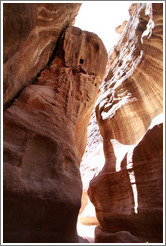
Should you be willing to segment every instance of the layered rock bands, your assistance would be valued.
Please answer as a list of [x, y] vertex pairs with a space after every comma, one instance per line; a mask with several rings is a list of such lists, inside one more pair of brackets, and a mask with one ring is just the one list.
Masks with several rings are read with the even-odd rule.
[[[149, 3], [147, 4], [138, 4], [131, 9], [133, 13], [122, 33], [119, 42], [110, 52], [107, 67], [108, 71], [105, 79], [101, 87], [101, 93], [98, 100], [96, 108], [96, 115], [99, 129], [103, 139], [103, 145], [105, 160], [105, 164], [91, 181], [88, 192], [90, 198], [96, 209], [97, 218], [100, 224], [96, 229], [95, 242], [100, 243], [123, 243], [148, 242], [159, 243], [163, 241], [163, 197], [163, 131], [162, 120], [163, 101], [163, 3]], [[95, 142], [96, 146], [100, 144], [99, 137]], [[98, 162], [102, 159], [102, 154], [99, 153]], [[157, 119], [155, 123], [153, 119]]]
[[[3, 5], [4, 15], [4, 153], [4, 162], [3, 173], [4, 177], [3, 194], [4, 243], [71, 243], [82, 242], [77, 235], [76, 224], [81, 203], [82, 185], [79, 167], [86, 146], [87, 128], [93, 109], [95, 101], [97, 100], [95, 111], [97, 121], [93, 114], [88, 131], [88, 147], [81, 166], [84, 187], [96, 209], [97, 221], [93, 215], [94, 224], [99, 224], [95, 231], [95, 243], [161, 243], [163, 239], [163, 190], [163, 127], [162, 123], [163, 99], [163, 3], [149, 3], [133, 4], [129, 10], [130, 20], [116, 30], [122, 35], [116, 46], [110, 51], [108, 64], [106, 50], [102, 42], [96, 35], [71, 26], [81, 5], [72, 3], [58, 4], [54, 3], [16, 4], [7, 3]], [[85, 193], [85, 206], [89, 201]], [[104, 78], [98, 99], [99, 87]], [[87, 177], [91, 181], [88, 189]], [[84, 217], [84, 223], [90, 223]], [[91, 167], [86, 167], [87, 160]], [[107, 72], [105, 77], [106, 62]]]
[[80, 7], [80, 4], [68, 3], [65, 4], [61, 3], [51, 3], [53, 4], [45, 3], [21, 3], [17, 4], [5, 3], [3, 5], [3, 55], [3, 67], [4, 71], [3, 75], [4, 79], [3, 91], [4, 108], [8, 107], [12, 101], [26, 85], [33, 82], [40, 72], [47, 64], [57, 43], [59, 37], [66, 28], [73, 23]]

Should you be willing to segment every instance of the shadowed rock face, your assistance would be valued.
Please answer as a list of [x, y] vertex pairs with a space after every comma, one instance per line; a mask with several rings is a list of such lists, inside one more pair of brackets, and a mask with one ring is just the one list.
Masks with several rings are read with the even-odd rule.
[[[162, 242], [163, 222], [162, 188], [163, 182], [162, 176], [163, 172], [163, 128], [162, 124], [157, 124], [151, 129], [149, 129], [142, 139], [134, 148], [127, 152], [121, 163], [121, 169], [117, 172], [113, 171], [110, 164], [110, 160], [106, 162], [104, 167], [97, 177], [96, 177], [91, 181], [89, 190], [88, 190], [90, 198], [96, 209], [97, 217], [100, 223], [100, 226], [96, 228], [96, 233], [95, 242], [100, 243], [119, 243], [158, 242]], [[112, 163], [116, 163], [115, 156], [112, 151]]]
[[101, 93], [98, 100], [96, 108], [96, 115], [103, 141], [103, 146], [105, 158], [105, 164], [103, 168], [99, 173], [90, 183], [88, 193], [92, 202], [96, 208], [97, 218], [101, 225], [96, 229], [96, 235], [95, 242], [99, 243], [142, 242], [162, 242], [162, 235], [163, 231], [162, 224], [162, 193], [162, 174], [163, 176], [162, 165], [163, 148], [162, 141], [162, 123], [158, 122], [149, 128], [149, 126], [154, 118], [162, 113], [163, 109], [163, 27], [163, 4], [155, 4], [138, 4], [122, 35], [120, 40], [116, 46], [110, 51], [108, 66], [108, 73], [101, 87]]
[[77, 14], [81, 4], [75, 3], [68, 3], [64, 4], [58, 3], [13, 3], [15, 4], [7, 3], [3, 3], [3, 28], [4, 32], [3, 34], [4, 42], [3, 51], [4, 67], [3, 65], [4, 73], [3, 72], [4, 80], [4, 90], [3, 95], [4, 105], [5, 109], [10, 103], [27, 84], [32, 83], [40, 72], [47, 64], [56, 45], [58, 39], [61, 34], [67, 27], [73, 23], [74, 19]]
[[[99, 86], [105, 73], [105, 69], [107, 61], [107, 52], [102, 42], [95, 34], [81, 31], [79, 28], [69, 27], [62, 36], [58, 43], [55, 54], [49, 66], [44, 69], [34, 83], [25, 87], [20, 95], [4, 113], [4, 242], [29, 243], [75, 243], [79, 241], [76, 231], [76, 226], [77, 218], [81, 203], [82, 186], [79, 169], [79, 165], [86, 146], [86, 135], [87, 127], [99, 90]], [[70, 56], [73, 60], [68, 60]], [[102, 60], [102, 64], [97, 62]]]
[[[8, 107], [4, 113], [4, 218], [4, 243], [73, 243], [80, 242], [76, 232], [76, 224], [81, 201], [82, 186], [79, 169], [79, 165], [86, 146], [86, 130], [96, 100], [99, 92], [99, 86], [105, 74], [105, 68], [107, 60], [107, 53], [100, 39], [94, 34], [82, 31], [78, 28], [70, 27], [81, 4], [41, 4], [4, 4], [4, 107]], [[163, 143], [162, 138], [163, 130], [161, 121], [149, 126], [153, 118], [162, 113], [163, 53], [163, 7], [161, 3], [149, 4], [132, 5], [129, 11], [132, 16], [127, 24], [119, 42], [110, 52], [107, 67], [108, 72], [101, 87], [101, 93], [97, 103], [96, 112], [97, 120], [103, 140], [104, 156], [100, 148], [101, 144], [97, 129], [92, 129], [95, 125], [92, 119], [88, 134], [92, 137], [88, 143], [93, 142], [95, 147], [90, 148], [92, 161], [97, 156], [95, 164], [90, 168], [82, 165], [82, 171], [90, 171], [89, 180], [95, 172], [96, 176], [91, 182], [88, 192], [91, 200], [96, 208], [97, 218], [100, 224], [96, 229], [95, 243], [115, 243], [162, 242], [162, 171]], [[105, 165], [98, 168], [98, 163], [105, 155]]]

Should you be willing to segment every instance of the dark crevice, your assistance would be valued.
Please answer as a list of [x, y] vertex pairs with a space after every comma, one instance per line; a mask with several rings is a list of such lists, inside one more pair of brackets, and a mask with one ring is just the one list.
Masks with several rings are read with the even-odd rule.
[[57, 53], [57, 48], [59, 45], [61, 39], [64, 33], [68, 27], [67, 25], [61, 32], [57, 41], [54, 49], [53, 50], [52, 54], [49, 59], [49, 60], [45, 66], [40, 70], [40, 73], [39, 71], [33, 80], [32, 78], [32, 82], [28, 83], [20, 90], [19, 91], [14, 98], [9, 101], [8, 102], [4, 104], [3, 108], [3, 112], [4, 111], [10, 107], [16, 99], [18, 99], [23, 90], [29, 85], [32, 84], [34, 84], [38, 77], [41, 75], [42, 71], [44, 71], [46, 67], [50, 65]]
[[[4, 104], [3, 108], [3, 112], [4, 111], [10, 107], [13, 103], [20, 95], [24, 89], [27, 85], [25, 85], [16, 95], [14, 98]], [[28, 85], [29, 85], [29, 84], [28, 83]]]
[[82, 59], [80, 59], [80, 64], [83, 64], [84, 60]]
[[[47, 66], [50, 66], [51, 62], [52, 62], [56, 55], [59, 55], [64, 57], [63, 44], [62, 40], [64, 39], [64, 34], [68, 26], [64, 28], [61, 32], [58, 39], [55, 47], [49, 60], [47, 64]], [[58, 49], [56, 48], [60, 46], [63, 46], [61, 47], [59, 48], [61, 49]], [[61, 54], [59, 54], [59, 50], [63, 53]]]

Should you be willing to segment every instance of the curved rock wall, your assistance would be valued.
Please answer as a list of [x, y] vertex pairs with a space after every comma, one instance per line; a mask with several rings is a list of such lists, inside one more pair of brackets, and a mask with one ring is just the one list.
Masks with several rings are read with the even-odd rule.
[[102, 129], [108, 129], [106, 134], [109, 139], [116, 139], [124, 144], [135, 144], [143, 136], [154, 117], [162, 113], [163, 109], [163, 60], [162, 15], [162, 5], [158, 7], [159, 4], [153, 4], [153, 11], [151, 4], [140, 4], [135, 11], [126, 28], [119, 42], [110, 55], [107, 76], [101, 88], [101, 92], [96, 110], [97, 112], [97, 118], [103, 138], [106, 131]]
[[[4, 243], [72, 243], [81, 242], [77, 235], [76, 224], [81, 201], [82, 185], [80, 176], [79, 167], [86, 145], [87, 127], [95, 102], [99, 93], [99, 86], [105, 75], [105, 68], [107, 60], [107, 52], [102, 42], [95, 34], [82, 31], [78, 28], [70, 27], [81, 5], [72, 3], [61, 4], [49, 3], [27, 4], [8, 4], [4, 5], [4, 157], [4, 205]], [[97, 102], [96, 113], [99, 130], [103, 138], [101, 142], [98, 130], [94, 119], [91, 120], [88, 135], [92, 137], [88, 142], [89, 151], [86, 151], [81, 167], [83, 174], [83, 182], [87, 175], [89, 180], [95, 175], [90, 184], [88, 192], [91, 200], [96, 209], [97, 217], [100, 224], [96, 229], [95, 243], [103, 243], [162, 242], [162, 158], [163, 154], [162, 137], [163, 132], [162, 123], [158, 121], [149, 127], [152, 119], [162, 113], [163, 81], [163, 8], [162, 3], [133, 4], [129, 10], [131, 17], [129, 21], [125, 26], [118, 44], [110, 51], [106, 77], [100, 88], [101, 93]], [[91, 153], [89, 162], [96, 160], [91, 167], [87, 167], [87, 159]], [[84, 182], [83, 187], [87, 191], [88, 184]], [[100, 148], [103, 140], [104, 154]]]
[[[79, 165], [86, 145], [86, 135], [87, 127], [99, 90], [99, 86], [103, 78], [107, 61], [107, 52], [102, 42], [95, 34], [81, 31], [79, 28], [72, 27], [68, 27], [60, 39], [51, 62], [41, 73], [34, 83], [26, 86], [22, 91], [20, 95], [4, 113], [4, 165], [3, 169], [4, 175], [4, 243], [75, 243], [79, 241], [76, 231], [76, 226], [77, 218], [81, 203], [82, 186], [79, 169]], [[40, 10], [44, 14], [46, 10], [41, 3]], [[63, 21], [63, 13], [60, 17]], [[72, 60], [67, 59], [72, 56]], [[101, 65], [97, 62], [102, 61]]]
[[162, 222], [162, 174], [162, 157], [163, 153], [162, 138], [162, 125], [160, 122], [151, 128], [149, 126], [154, 118], [162, 113], [163, 109], [163, 27], [163, 3], [147, 4], [137, 4], [132, 16], [126, 26], [117, 45], [111, 50], [107, 67], [108, 71], [105, 80], [102, 84], [101, 91], [96, 108], [96, 115], [103, 141], [103, 146], [105, 158], [105, 165], [98, 175], [91, 180], [88, 192], [90, 198], [96, 209], [97, 218], [101, 225], [96, 229], [95, 243], [110, 243], [153, 242], [157, 243], [162, 242]]
[[[162, 177], [163, 173], [163, 130], [162, 123], [160, 123], [155, 125], [152, 129], [149, 129], [140, 142], [128, 151], [125, 155], [121, 163], [121, 168], [118, 172], [111, 170], [110, 160], [105, 163], [104, 167], [97, 177], [94, 178], [90, 183], [90, 187], [88, 191], [90, 198], [96, 209], [97, 218], [100, 222], [100, 226], [96, 228], [96, 233], [95, 242], [100, 243], [129, 243], [162, 242], [163, 224], [163, 206], [162, 193], [163, 181]], [[113, 152], [112, 154], [112, 158], [116, 164], [116, 158]]]
[[13, 3], [3, 3], [3, 37], [4, 41], [3, 50], [3, 73], [4, 81], [3, 92], [4, 108], [8, 107], [14, 98], [17, 97], [21, 90], [28, 84], [33, 82], [40, 72], [47, 64], [50, 59], [59, 37], [66, 28], [73, 23], [74, 19], [77, 14], [81, 4], [77, 3], [68, 3], [64, 4], [58, 3]]

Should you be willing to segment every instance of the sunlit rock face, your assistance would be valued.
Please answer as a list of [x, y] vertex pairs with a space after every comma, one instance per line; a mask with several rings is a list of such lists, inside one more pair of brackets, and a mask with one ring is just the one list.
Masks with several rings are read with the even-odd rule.
[[107, 75], [101, 87], [101, 93], [98, 100], [96, 108], [96, 115], [99, 129], [103, 139], [103, 145], [105, 160], [104, 166], [97, 176], [93, 178], [90, 184], [88, 192], [91, 200], [95, 207], [100, 226], [96, 230], [95, 242], [100, 243], [115, 243], [153, 242], [157, 243], [162, 241], [162, 174], [162, 157], [163, 153], [162, 138], [162, 114], [161, 120], [153, 124], [153, 127], [149, 127], [153, 119], [162, 113], [163, 109], [163, 3], [147, 4], [137, 4], [132, 16], [126, 26], [117, 45], [113, 47], [109, 54], [108, 71]]
[[[116, 28], [115, 31], [119, 34], [121, 34], [126, 26], [128, 22], [129, 21], [124, 20], [126, 21], [122, 21], [124, 22]], [[128, 11], [130, 16], [132, 16], [134, 12], [136, 9], [137, 4], [132, 4], [129, 9]]]
[[4, 40], [3, 53], [4, 84], [3, 88], [4, 90], [3, 95], [4, 105], [5, 109], [10, 103], [26, 85], [33, 82], [36, 77], [47, 64], [56, 45], [58, 39], [61, 34], [68, 26], [72, 24], [77, 14], [81, 4], [75, 3], [68, 3], [64, 4], [58, 3], [13, 3], [3, 3], [3, 36]]
[[89, 183], [100, 171], [103, 168], [105, 160], [103, 150], [103, 142], [101, 141], [101, 137], [99, 133], [99, 129], [96, 121], [95, 112], [93, 112], [90, 122], [88, 126], [87, 135], [87, 143], [86, 147], [81, 163], [80, 167], [81, 177], [83, 185], [83, 189], [81, 207], [79, 214], [79, 217], [78, 222], [84, 225], [99, 225], [98, 221], [96, 217], [95, 209], [88, 197], [87, 192], [89, 185]]
[[107, 76], [101, 88], [101, 92], [96, 110], [97, 114], [97, 118], [103, 138], [106, 130], [107, 139], [115, 139], [124, 144], [135, 144], [143, 136], [154, 117], [162, 113], [163, 109], [163, 55], [162, 22], [162, 4], [153, 4], [153, 11], [151, 4], [138, 5], [137, 10], [134, 15], [130, 20], [127, 27], [122, 35], [121, 39], [110, 55], [108, 67], [110, 66]]
[[85, 151], [81, 162], [80, 169], [83, 185], [83, 189], [86, 193], [87, 192], [89, 185], [90, 180], [100, 172], [104, 165], [105, 159], [103, 149], [103, 144], [101, 136], [99, 132], [99, 128], [97, 124], [95, 113], [94, 111], [93, 113], [88, 126], [87, 133], [87, 143]]
[[82, 201], [80, 212], [79, 210], [79, 215], [78, 222], [84, 225], [89, 225], [87, 226], [94, 225], [99, 225], [99, 223], [96, 217], [95, 208], [91, 202], [90, 202], [87, 192], [84, 191], [82, 194], [82, 199], [81, 203]]
[[[32, 84], [25, 87], [20, 95], [4, 113], [4, 227], [4, 242], [13, 243], [73, 243], [80, 242], [76, 232], [76, 226], [77, 218], [81, 203], [82, 185], [79, 169], [79, 165], [86, 146], [86, 136], [87, 126], [99, 91], [99, 87], [103, 78], [107, 61], [107, 52], [102, 42], [95, 34], [81, 31], [79, 28], [69, 26], [59, 41], [53, 58], [49, 66], [44, 69], [39, 77]], [[97, 61], [102, 61], [102, 65]]]
[[124, 21], [121, 25], [116, 28], [115, 31], [119, 34], [121, 34], [126, 26], [127, 22], [128, 21]]
[[137, 6], [137, 4], [135, 3], [131, 5], [128, 11], [130, 16], [132, 16]]

